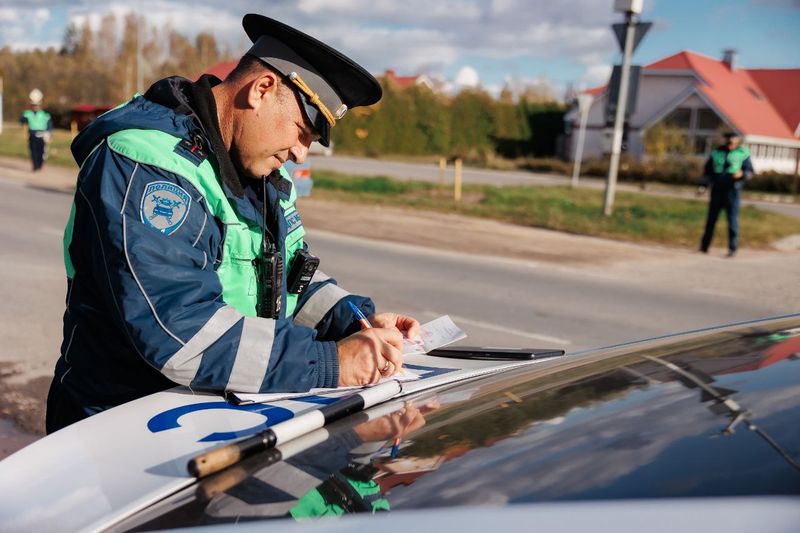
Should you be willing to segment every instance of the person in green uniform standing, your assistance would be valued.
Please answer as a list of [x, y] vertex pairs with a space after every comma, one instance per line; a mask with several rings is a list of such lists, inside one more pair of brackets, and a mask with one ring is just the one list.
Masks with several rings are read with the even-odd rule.
[[40, 107], [43, 99], [43, 93], [38, 89], [33, 89], [29, 95], [31, 107], [23, 112], [20, 121], [27, 129], [29, 147], [33, 171], [38, 171], [42, 168], [45, 158], [47, 144], [49, 143], [53, 127], [51, 115]]
[[703, 193], [708, 185], [711, 189], [710, 194], [709, 207], [705, 229], [700, 246], [700, 252], [707, 253], [712, 240], [717, 219], [721, 210], [725, 210], [728, 221], [728, 257], [733, 257], [736, 253], [738, 245], [739, 222], [738, 218], [741, 190], [745, 181], [751, 178], [754, 173], [749, 150], [741, 145], [741, 137], [733, 131], [725, 134], [725, 143], [718, 147], [713, 149], [705, 165], [704, 174], [704, 179], [700, 186], [699, 191]]

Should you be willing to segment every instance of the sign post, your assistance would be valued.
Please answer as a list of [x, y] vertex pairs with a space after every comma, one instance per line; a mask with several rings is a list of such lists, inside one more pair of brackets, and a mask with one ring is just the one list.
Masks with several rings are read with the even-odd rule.
[[462, 159], [458, 157], [455, 161], [454, 182], [454, 201], [460, 202], [462, 197]]
[[[615, 0], [615, 10], [625, 12], [625, 25], [624, 40], [620, 42], [623, 52], [618, 99], [615, 111], [614, 126], [608, 175], [605, 192], [603, 212], [605, 216], [610, 216], [613, 211], [614, 198], [622, 144], [623, 128], [627, 107], [630, 76], [631, 57], [635, 48], [651, 25], [650, 23], [637, 23], [636, 18], [642, 10], [643, 0]], [[614, 28], [619, 41], [622, 32]]]

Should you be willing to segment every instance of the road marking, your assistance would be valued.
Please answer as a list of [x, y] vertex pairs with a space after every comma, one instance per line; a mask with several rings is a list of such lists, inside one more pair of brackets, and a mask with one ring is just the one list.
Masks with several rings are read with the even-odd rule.
[[[540, 341], [562, 345], [570, 345], [571, 341], [551, 336], [519, 330], [485, 322], [483, 321], [473, 320], [455, 315], [449, 314], [450, 318], [456, 323], [470, 325], [499, 332], [513, 335], [532, 339]], [[442, 314], [431, 311], [424, 311], [423, 314], [436, 317]]]

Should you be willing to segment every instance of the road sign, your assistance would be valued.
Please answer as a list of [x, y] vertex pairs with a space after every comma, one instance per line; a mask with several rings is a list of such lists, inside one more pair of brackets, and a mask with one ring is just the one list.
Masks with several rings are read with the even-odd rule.
[[[619, 94], [621, 75], [621, 69], [620, 65], [614, 65], [608, 88], [608, 97], [606, 101], [605, 116], [605, 122], [608, 126], [613, 125], [615, 117]], [[629, 87], [627, 95], [627, 100], [625, 112], [626, 120], [635, 112], [637, 103], [639, 80], [641, 70], [641, 66], [631, 65], [630, 70]]]
[[[652, 22], [639, 22], [635, 24], [633, 47], [632, 51], [634, 51], [644, 36], [652, 26]], [[625, 49], [626, 23], [617, 23], [612, 25], [613, 30], [619, 44], [621, 50]]]

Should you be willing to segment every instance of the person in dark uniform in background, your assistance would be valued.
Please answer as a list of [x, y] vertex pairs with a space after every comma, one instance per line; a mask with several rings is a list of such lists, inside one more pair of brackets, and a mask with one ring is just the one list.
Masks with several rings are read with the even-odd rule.
[[724, 135], [725, 143], [713, 149], [704, 167], [703, 180], [698, 190], [702, 194], [706, 188], [711, 187], [708, 213], [704, 232], [699, 249], [702, 253], [707, 253], [713, 237], [715, 225], [720, 211], [725, 209], [728, 221], [728, 257], [732, 257], [736, 254], [738, 243], [739, 222], [738, 220], [741, 191], [745, 181], [751, 178], [754, 172], [750, 156], [749, 150], [741, 145], [741, 137], [733, 132], [729, 132]]
[[53, 127], [51, 115], [47, 112], [40, 108], [43, 97], [42, 91], [34, 88], [29, 95], [31, 109], [25, 110], [20, 119], [20, 123], [27, 127], [28, 139], [30, 154], [32, 162], [32, 171], [40, 171], [44, 163], [46, 146], [49, 142]]

